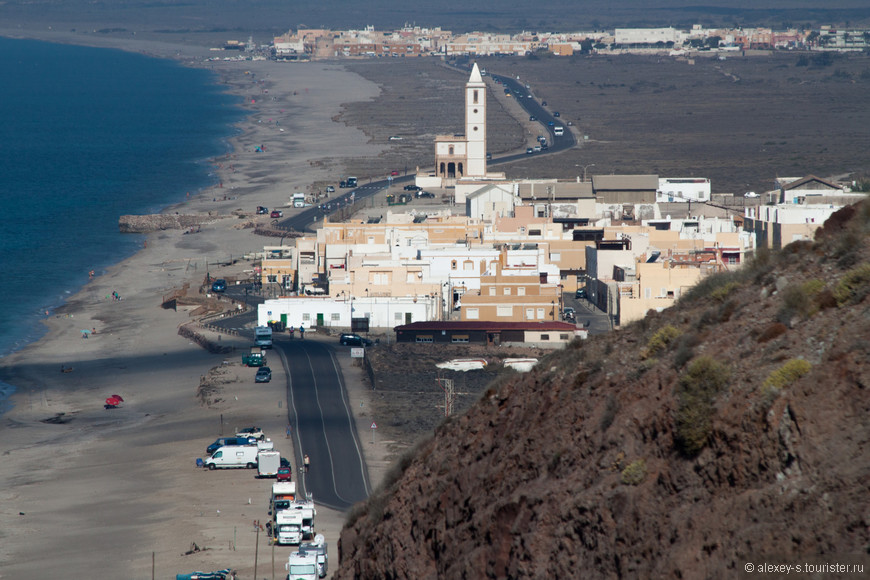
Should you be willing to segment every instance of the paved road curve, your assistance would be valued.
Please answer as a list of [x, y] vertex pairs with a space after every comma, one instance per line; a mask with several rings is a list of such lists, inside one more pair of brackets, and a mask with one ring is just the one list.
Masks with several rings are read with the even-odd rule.
[[329, 346], [314, 340], [281, 338], [274, 341], [273, 348], [281, 353], [288, 375], [288, 410], [294, 430], [295, 451], [299, 464], [304, 454], [309, 455], [311, 463], [308, 474], [300, 473], [298, 464], [294, 470], [305, 493], [312, 493], [316, 503], [344, 511], [357, 502], [366, 499], [370, 493], [370, 484], [340, 368]]

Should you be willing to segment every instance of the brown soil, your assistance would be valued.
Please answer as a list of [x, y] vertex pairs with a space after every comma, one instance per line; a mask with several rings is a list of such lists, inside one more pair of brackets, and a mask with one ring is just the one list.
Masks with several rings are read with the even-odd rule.
[[[578, 177], [586, 164], [590, 175], [655, 173], [671, 177], [709, 177], [715, 193], [771, 190], [776, 176], [833, 175], [861, 175], [870, 173], [870, 160], [866, 155], [870, 140], [870, 56], [858, 55], [834, 56], [830, 64], [819, 66], [814, 58], [790, 52], [772, 55], [730, 56], [725, 60], [705, 56], [689, 61], [670, 58], [623, 55], [603, 57], [483, 58], [476, 61], [492, 73], [519, 76], [530, 84], [533, 94], [561, 113], [564, 122], [573, 121], [582, 146], [563, 154], [530, 156], [502, 169], [511, 177]], [[383, 94], [372, 102], [350, 104], [341, 119], [362, 128], [377, 142], [386, 142], [389, 135], [403, 135], [403, 141], [394, 142], [388, 159], [356, 161], [350, 165], [360, 175], [396, 168], [430, 167], [434, 160], [433, 135], [463, 131], [463, 88], [468, 73], [451, 71], [435, 59], [353, 63], [351, 69], [382, 86]], [[524, 143], [526, 118], [510, 119], [500, 90], [489, 95], [488, 147], [495, 155]]]

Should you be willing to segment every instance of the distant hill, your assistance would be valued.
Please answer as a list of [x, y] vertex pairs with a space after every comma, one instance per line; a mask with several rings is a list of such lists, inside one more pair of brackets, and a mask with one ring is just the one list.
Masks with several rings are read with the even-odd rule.
[[688, 0], [612, 2], [608, 0], [555, 0], [533, 4], [521, 0], [416, 2], [393, 0], [291, 2], [283, 0], [191, 0], [186, 2], [139, 0], [7, 0], [3, 5], [4, 27], [29, 29], [51, 26], [58, 30], [110, 34], [157, 34], [168, 37], [183, 35], [188, 40], [199, 36], [205, 40], [212, 33], [225, 33], [245, 39], [252, 34], [261, 43], [268, 36], [301, 26], [312, 28], [359, 29], [371, 24], [378, 29], [398, 28], [407, 23], [462, 32], [477, 30], [499, 32], [540, 31], [571, 31], [623, 27], [675, 26], [688, 27], [697, 23], [707, 26], [772, 26], [778, 28], [825, 24], [858, 26], [870, 22], [870, 6], [862, 0], [833, 0], [826, 2], [799, 0], [742, 0], [702, 5]]
[[334, 578], [740, 578], [745, 564], [774, 560], [788, 562], [848, 561], [847, 556], [868, 558], [870, 487], [870, 232], [870, 204], [866, 202], [836, 212], [812, 242], [793, 243], [777, 254], [763, 252], [742, 270], [708, 278], [672, 308], [612, 334], [577, 342], [541, 361], [532, 372], [493, 383], [475, 407], [439, 427], [434, 436], [398, 463], [381, 491], [353, 509], [340, 540], [340, 564]]

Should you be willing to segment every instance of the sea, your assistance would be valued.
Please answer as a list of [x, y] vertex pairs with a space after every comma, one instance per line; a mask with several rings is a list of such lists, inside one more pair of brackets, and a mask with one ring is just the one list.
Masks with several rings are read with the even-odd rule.
[[[0, 358], [40, 338], [46, 331], [41, 321], [88, 282], [90, 270], [97, 275], [136, 252], [143, 244], [144, 236], [119, 233], [118, 217], [125, 214], [155, 213], [217, 183], [208, 159], [229, 152], [229, 141], [242, 117], [241, 99], [223, 92], [214, 75], [207, 70], [183, 66], [171, 60], [154, 58], [117, 50], [0, 38], [0, 270], [7, 278], [0, 285]], [[15, 386], [0, 383], [0, 413]]]

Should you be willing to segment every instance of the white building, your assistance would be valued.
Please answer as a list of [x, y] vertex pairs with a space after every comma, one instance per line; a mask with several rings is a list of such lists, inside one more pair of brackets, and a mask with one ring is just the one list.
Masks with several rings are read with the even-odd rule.
[[371, 329], [390, 329], [395, 326], [420, 321], [440, 320], [444, 307], [440, 296], [395, 297], [371, 296], [364, 296], [348, 299], [334, 299], [327, 297], [285, 297], [268, 300], [258, 306], [257, 324], [262, 326], [274, 321], [283, 323], [289, 328], [304, 328], [308, 331], [323, 328], [350, 329], [352, 318], [367, 318]]
[[659, 183], [656, 195], [656, 202], [661, 203], [686, 202], [691, 201], [708, 202], [711, 198], [711, 183], [709, 179], [705, 178], [659, 178]]

